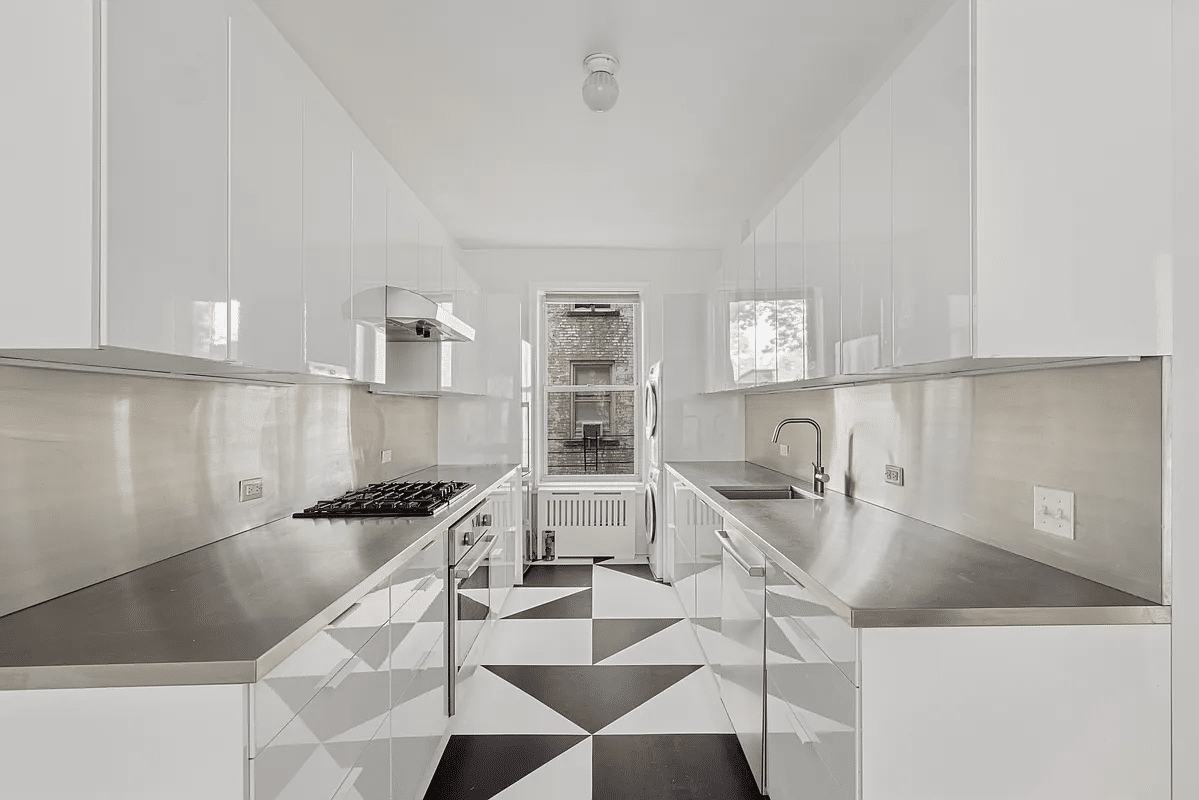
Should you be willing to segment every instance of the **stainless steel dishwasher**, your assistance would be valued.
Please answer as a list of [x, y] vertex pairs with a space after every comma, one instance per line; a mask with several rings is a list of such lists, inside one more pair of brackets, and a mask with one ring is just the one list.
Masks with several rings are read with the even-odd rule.
[[765, 665], [766, 558], [736, 531], [720, 530], [716, 532], [722, 549], [721, 580], [721, 635], [725, 641], [718, 671], [721, 698], [760, 791], [765, 792], [766, 673]]

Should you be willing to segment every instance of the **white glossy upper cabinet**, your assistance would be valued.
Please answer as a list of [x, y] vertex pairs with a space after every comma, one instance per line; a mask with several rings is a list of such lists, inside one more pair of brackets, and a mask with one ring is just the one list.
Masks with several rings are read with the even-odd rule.
[[731, 314], [734, 322], [731, 326], [731, 335], [730, 349], [735, 353], [734, 366], [734, 384], [736, 388], [752, 387], [756, 385], [756, 348], [757, 334], [755, 296], [755, 236], [752, 230], [741, 244], [737, 255], [736, 270], [736, 287]]
[[442, 286], [442, 262], [445, 246], [444, 237], [439, 227], [426, 219], [421, 219], [420, 224], [419, 257], [416, 291], [432, 297], [440, 293]]
[[385, 383], [386, 357], [385, 347], [387, 260], [387, 237], [388, 167], [380, 154], [360, 135], [353, 149], [352, 159], [353, 193], [352, 216], [353, 220], [351, 316], [353, 320], [353, 349], [352, 376], [355, 380], [376, 383]]
[[306, 371], [315, 375], [350, 378], [352, 326], [350, 317], [352, 224], [352, 135], [350, 119], [313, 76], [305, 88], [303, 155], [305, 352]]
[[229, 312], [228, 250], [228, 202], [229, 16], [225, 2], [167, 3], [160, 0], [108, 0], [101, 4], [105, 87], [101, 111], [104, 127], [103, 187], [106, 193], [103, 268], [106, 284], [106, 326], [101, 331], [102, 345], [219, 360], [228, 358]]
[[730, 357], [730, 326], [729, 307], [732, 291], [729, 285], [729, 276], [733, 274], [735, 267], [734, 249], [726, 247], [722, 252], [720, 265], [710, 277], [706, 288], [707, 300], [706, 338], [705, 391], [716, 392], [732, 389], [732, 365], [734, 359]]
[[776, 313], [777, 282], [776, 267], [776, 214], [773, 209], [755, 229], [754, 241], [755, 311], [757, 338], [755, 345], [755, 363], [756, 385], [775, 383], [778, 379], [776, 366], [778, 335]]
[[776, 368], [777, 380], [781, 382], [803, 380], [804, 376], [807, 332], [805, 322], [807, 305], [804, 299], [803, 207], [802, 182], [795, 185], [775, 208], [776, 250], [776, 297], [775, 304]]
[[841, 314], [842, 322], [841, 371], [846, 374], [868, 373], [881, 367], [892, 366], [891, 226], [892, 222], [891, 172], [890, 87], [889, 81], [864, 106], [841, 134]]
[[[1172, 206], [1171, 3], [1167, 0], [1054, 0], [978, 0], [976, 12], [976, 270], [977, 356], [1088, 356], [1165, 354], [1171, 352], [1171, 226]], [[960, 28], [962, 12], [955, 9], [954, 29]]]
[[303, 119], [304, 101], [297, 57], [255, 4], [237, 4], [230, 25], [230, 209], [229, 285], [233, 323], [229, 359], [266, 370], [304, 373], [303, 262]]
[[388, 174], [387, 224], [387, 285], [413, 290], [417, 288], [419, 249], [419, 231], [414, 198], [409, 190], [393, 172]]
[[840, 167], [839, 144], [835, 140], [816, 160], [805, 174], [802, 181], [802, 220], [804, 283], [806, 306], [804, 317], [806, 356], [805, 378], [822, 378], [834, 376], [839, 372], [838, 358], [841, 335], [840, 302]]
[[971, 294], [972, 286], [970, 152], [970, 99], [969, 2], [960, 0], [951, 7], [891, 77], [891, 95], [893, 196], [893, 252], [894, 340], [895, 364], [904, 366], [972, 356]]
[[0, 97], [4, 97], [4, 122], [0, 124], [0, 230], [0, 272], [5, 290], [0, 295], [0, 348], [91, 348], [98, 344], [99, 275], [94, 252], [96, 233], [93, 217], [94, 142], [99, 138], [93, 126], [94, 37], [92, 4], [65, 0], [5, 4], [0, 32]]

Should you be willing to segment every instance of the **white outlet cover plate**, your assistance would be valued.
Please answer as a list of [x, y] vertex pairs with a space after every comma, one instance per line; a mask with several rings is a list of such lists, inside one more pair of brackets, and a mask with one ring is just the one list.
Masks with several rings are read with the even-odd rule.
[[1034, 529], [1073, 540], [1075, 538], [1074, 529], [1075, 510], [1074, 505], [1074, 494], [1068, 491], [1052, 489], [1034, 485], [1033, 496], [1033, 525]]
[[785, 444], [778, 444], [780, 456], [785, 456], [789, 455], [789, 445]]
[[391, 462], [392, 458], [392, 449], [386, 449], [381, 451], [381, 463], [387, 463]]

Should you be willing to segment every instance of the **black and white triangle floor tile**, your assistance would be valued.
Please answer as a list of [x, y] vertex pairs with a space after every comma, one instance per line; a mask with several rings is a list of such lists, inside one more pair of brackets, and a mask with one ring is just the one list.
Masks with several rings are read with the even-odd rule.
[[526, 584], [512, 589], [483, 654], [483, 663], [462, 686], [463, 705], [451, 722], [451, 737], [425, 797], [470, 800], [586, 800], [590, 798], [753, 798], [761, 800], [719, 697], [717, 681], [671, 587], [656, 582], [644, 561], [620, 563], [597, 559], [595, 564], [539, 564], [526, 575]]

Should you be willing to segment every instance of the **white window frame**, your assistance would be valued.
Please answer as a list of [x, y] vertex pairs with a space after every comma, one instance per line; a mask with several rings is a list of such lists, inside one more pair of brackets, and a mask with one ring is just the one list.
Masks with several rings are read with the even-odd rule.
[[[539, 407], [536, 411], [535, 468], [538, 484], [601, 485], [610, 488], [614, 485], [639, 485], [645, 479], [644, 422], [644, 397], [646, 330], [646, 286], [622, 286], [552, 286], [534, 287], [535, 305], [536, 346], [534, 354], [534, 396]], [[634, 329], [634, 385], [587, 386], [588, 392], [633, 392], [634, 424], [634, 465], [632, 473], [617, 475], [548, 475], [548, 397], [551, 392], [574, 392], [574, 386], [551, 387], [548, 378], [548, 327], [546, 323], [547, 303], [563, 302], [568, 297], [603, 297], [603, 302], [632, 303], [637, 305], [637, 317]]]

